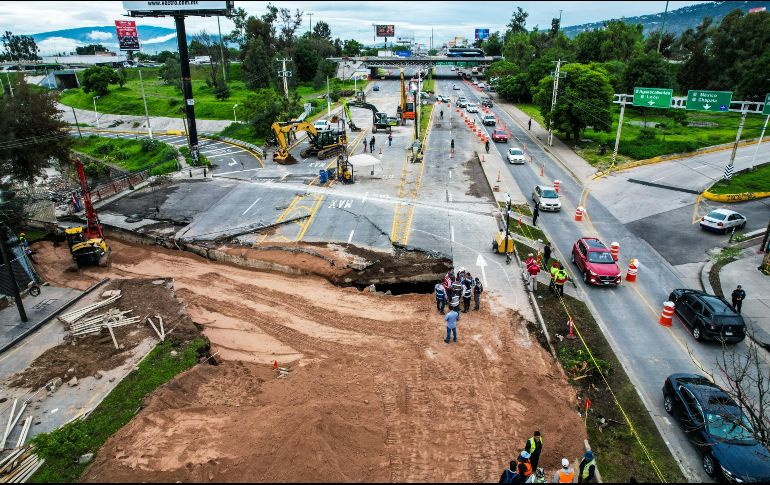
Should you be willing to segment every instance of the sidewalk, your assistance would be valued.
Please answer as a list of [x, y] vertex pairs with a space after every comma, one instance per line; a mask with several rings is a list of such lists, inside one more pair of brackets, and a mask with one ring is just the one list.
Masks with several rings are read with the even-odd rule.
[[[554, 157], [571, 173], [576, 180], [582, 183], [588, 180], [597, 172], [596, 168], [592, 166], [559, 139], [554, 136], [553, 141], [553, 146], [548, 147], [547, 143], [548, 137], [548, 130], [540, 125], [534, 120], [532, 120], [532, 128], [529, 132], [533, 137], [539, 146]], [[495, 94], [495, 101], [499, 107], [515, 120], [524, 131], [527, 131], [528, 122], [530, 117], [525, 113], [506, 101], [501, 101], [500, 97]]]
[[[146, 120], [144, 116], [110, 114], [99, 112], [99, 129], [110, 131], [127, 132], [136, 132], [147, 133]], [[77, 123], [97, 127], [94, 111], [74, 108], [75, 115], [72, 107], [57, 103], [57, 108], [62, 111], [62, 118], [65, 122], [74, 123], [77, 116]], [[153, 133], [157, 132], [174, 131], [184, 131], [186, 121], [180, 116], [179, 118], [163, 117], [150, 117], [150, 122]], [[218, 133], [231, 124], [231, 120], [206, 120], [196, 118], [196, 125], [199, 133]], [[111, 127], [117, 121], [122, 122], [116, 126]]]
[[764, 254], [757, 254], [757, 245], [743, 251], [741, 259], [724, 266], [719, 273], [720, 281], [724, 296], [729, 302], [733, 290], [740, 284], [746, 293], [746, 299], [743, 304], [741, 313], [747, 321], [749, 328], [755, 332], [755, 340], [766, 345], [770, 344], [770, 276], [766, 276], [757, 269], [761, 264]]

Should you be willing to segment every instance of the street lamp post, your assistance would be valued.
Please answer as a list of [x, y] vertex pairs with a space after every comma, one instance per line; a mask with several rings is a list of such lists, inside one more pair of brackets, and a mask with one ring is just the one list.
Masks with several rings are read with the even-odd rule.
[[234, 122], [237, 123], [237, 120], [236, 109], [238, 106], [238, 104], [235, 104], [233, 107]]
[[94, 110], [95, 116], [95, 121], [97, 129], [100, 129], [99, 124], [99, 120], [96, 103], [96, 100], [100, 98], [100, 96], [94, 96], [93, 99]]
[[506, 206], [506, 210], [505, 225], [504, 232], [505, 230], [504, 246], [504, 250], [506, 254], [506, 263], [509, 264], [511, 259], [510, 254], [508, 250], [509, 232], [509, 223], [511, 207], [511, 199], [509, 194], [505, 192]]

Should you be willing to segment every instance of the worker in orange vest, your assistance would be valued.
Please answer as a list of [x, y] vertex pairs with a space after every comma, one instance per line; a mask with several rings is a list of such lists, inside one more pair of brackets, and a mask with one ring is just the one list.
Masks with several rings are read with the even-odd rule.
[[553, 483], [574, 483], [575, 478], [575, 474], [574, 469], [570, 467], [570, 461], [566, 458], [562, 458], [562, 468], [554, 474]]
[[523, 466], [525, 470], [524, 475], [525, 480], [529, 478], [533, 471], [532, 466], [530, 462], [530, 453], [526, 451], [522, 451], [520, 455], [517, 460], [519, 466]]

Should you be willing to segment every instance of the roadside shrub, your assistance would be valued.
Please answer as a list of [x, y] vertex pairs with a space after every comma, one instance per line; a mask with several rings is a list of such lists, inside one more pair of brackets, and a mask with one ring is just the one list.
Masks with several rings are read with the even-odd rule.
[[180, 100], [176, 98], [169, 98], [167, 101], [168, 105], [172, 107], [176, 106], [176, 105], [180, 104]]
[[119, 161], [123, 161], [128, 160], [129, 157], [127, 153], [119, 150], [117, 150], [112, 153], [112, 156], [115, 160]]
[[107, 155], [114, 151], [115, 147], [111, 140], [105, 140], [95, 145], [94, 152], [101, 155]]
[[150, 152], [155, 150], [160, 147], [161, 143], [157, 139], [143, 138], [141, 142], [141, 152]]
[[[170, 146], [166, 146], [161, 153], [160, 158], [164, 161], [168, 161], [175, 160], [179, 152], [174, 147]], [[185, 148], [187, 147], [182, 147]]]
[[655, 129], [645, 127], [640, 130], [638, 137], [637, 138], [637, 139], [642, 140], [653, 140], [656, 138], [656, 134], [657, 134]]

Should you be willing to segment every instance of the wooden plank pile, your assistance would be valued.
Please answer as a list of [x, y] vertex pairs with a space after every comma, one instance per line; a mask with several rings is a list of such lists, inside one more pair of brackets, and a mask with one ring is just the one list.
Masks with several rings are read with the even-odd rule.
[[104, 313], [85, 317], [90, 313], [98, 309], [113, 303], [122, 297], [120, 290], [107, 290], [101, 295], [106, 298], [101, 301], [78, 309], [63, 315], [59, 316], [59, 320], [68, 325], [73, 336], [83, 336], [88, 334], [101, 332], [102, 328], [107, 328], [112, 338], [115, 348], [119, 350], [119, 346], [113, 328], [131, 324], [138, 323], [141, 318], [128, 315], [132, 310], [123, 310], [113, 308]]
[[78, 320], [87, 314], [97, 309], [111, 304], [118, 300], [121, 296], [120, 293], [112, 293], [109, 297], [103, 300], [90, 305], [85, 306], [68, 313], [60, 315], [58, 319], [67, 325], [71, 325]]
[[34, 452], [31, 446], [18, 448], [0, 460], [0, 483], [25, 483], [43, 464], [45, 460], [39, 458]]

